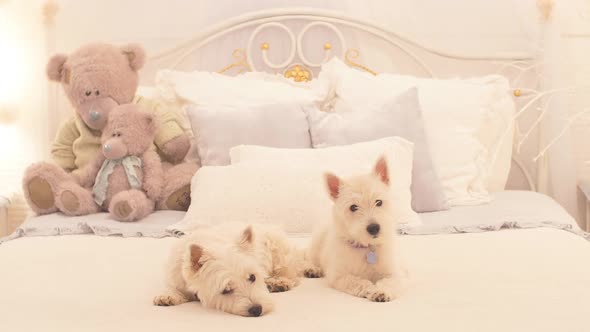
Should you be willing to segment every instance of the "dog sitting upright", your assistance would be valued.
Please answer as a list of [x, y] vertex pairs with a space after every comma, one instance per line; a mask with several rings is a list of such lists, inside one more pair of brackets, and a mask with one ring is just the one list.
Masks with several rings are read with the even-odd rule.
[[184, 238], [172, 251], [168, 269], [168, 290], [166, 294], [154, 298], [154, 304], [160, 306], [170, 306], [196, 300], [206, 307], [243, 316], [261, 316], [273, 310], [273, 303], [269, 292], [281, 292], [286, 291], [298, 285], [303, 261], [303, 252], [289, 244], [285, 234], [281, 231], [265, 225], [248, 226], [237, 224], [227, 224], [198, 230]]
[[389, 185], [390, 181], [386, 160], [382, 156], [376, 164], [372, 173], [343, 180], [332, 174], [326, 174], [325, 178], [330, 196], [333, 201], [333, 221], [318, 230], [313, 236], [310, 251], [310, 261], [304, 273], [310, 278], [325, 276], [331, 287], [355, 296], [378, 302], [390, 301], [400, 295], [403, 274], [394, 248], [397, 236], [397, 227], [393, 211]]

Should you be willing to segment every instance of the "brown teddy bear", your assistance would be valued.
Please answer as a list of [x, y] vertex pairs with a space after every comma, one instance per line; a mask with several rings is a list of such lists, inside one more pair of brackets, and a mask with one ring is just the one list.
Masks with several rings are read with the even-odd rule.
[[106, 124], [111, 110], [118, 105], [134, 103], [153, 113], [159, 128], [154, 139], [154, 148], [164, 162], [163, 166], [166, 171], [161, 195], [156, 205], [159, 209], [187, 210], [190, 200], [190, 181], [198, 166], [193, 163], [182, 163], [190, 147], [190, 139], [181, 126], [181, 114], [175, 110], [170, 110], [145, 98], [135, 97], [139, 79], [138, 72], [145, 62], [145, 51], [138, 45], [132, 44], [120, 47], [108, 44], [96, 43], [83, 46], [68, 56], [59, 54], [52, 57], [47, 66], [47, 74], [50, 80], [60, 82], [75, 111], [75, 115], [62, 125], [53, 143], [51, 154], [53, 163], [43, 162], [32, 165], [26, 170], [23, 182], [24, 196], [34, 212], [41, 214], [56, 212], [59, 206], [77, 205], [76, 196], [65, 194], [62, 185], [71, 181], [71, 174], [75, 176], [85, 166], [100, 152], [102, 131]]
[[125, 104], [113, 108], [110, 112], [107, 123], [102, 132], [102, 153], [98, 153], [92, 161], [72, 175], [73, 180], [62, 184], [58, 196], [68, 198], [56, 201], [58, 209], [67, 215], [81, 215], [108, 210], [113, 218], [120, 221], [134, 221], [142, 218], [153, 212], [156, 203], [161, 195], [164, 178], [160, 157], [151, 147], [156, 134], [157, 124], [152, 114], [140, 110], [139, 105]]

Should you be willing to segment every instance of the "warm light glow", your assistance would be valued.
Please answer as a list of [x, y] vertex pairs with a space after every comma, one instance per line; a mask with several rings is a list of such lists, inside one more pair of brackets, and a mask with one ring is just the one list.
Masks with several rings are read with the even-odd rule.
[[10, 14], [5, 7], [0, 6], [0, 91], [0, 104], [7, 105], [16, 105], [20, 103], [23, 94], [25, 71], [24, 46], [19, 40], [17, 30], [17, 26]]

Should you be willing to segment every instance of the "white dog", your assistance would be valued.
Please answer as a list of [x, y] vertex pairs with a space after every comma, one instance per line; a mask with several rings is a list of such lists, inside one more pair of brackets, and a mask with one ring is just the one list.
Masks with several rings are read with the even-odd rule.
[[397, 235], [397, 228], [390, 199], [389, 186], [390, 180], [385, 159], [383, 157], [378, 160], [373, 173], [344, 180], [332, 174], [325, 174], [326, 181], [330, 196], [333, 201], [333, 222], [319, 229], [313, 236], [310, 251], [311, 265], [308, 265], [304, 272], [307, 277], [318, 277], [325, 276], [331, 287], [355, 296], [367, 298], [372, 301], [383, 302], [390, 301], [400, 295], [404, 273], [399, 266], [395, 246]]
[[154, 298], [154, 305], [165, 306], [176, 305], [194, 300], [200, 301], [205, 307], [243, 316], [261, 316], [273, 310], [273, 303], [269, 292], [279, 292], [286, 291], [298, 285], [303, 261], [303, 252], [290, 245], [284, 233], [269, 226], [262, 225], [252, 226], [233, 224], [228, 224], [198, 230], [185, 238], [172, 250], [168, 270], [168, 290], [166, 294]]

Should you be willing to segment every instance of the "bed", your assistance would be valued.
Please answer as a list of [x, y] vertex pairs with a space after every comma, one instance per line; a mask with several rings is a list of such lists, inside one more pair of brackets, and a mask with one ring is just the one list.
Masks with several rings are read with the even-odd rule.
[[[258, 319], [239, 317], [204, 309], [196, 302], [174, 307], [155, 307], [151, 299], [164, 288], [164, 266], [169, 250], [181, 234], [172, 227], [186, 216], [183, 212], [159, 211], [140, 223], [125, 224], [112, 221], [104, 214], [72, 218], [56, 214], [29, 218], [13, 235], [0, 240], [0, 295], [1, 326], [8, 331], [94, 331], [163, 330], [271, 331], [353, 331], [364, 330], [387, 331], [588, 331], [590, 306], [590, 236], [580, 230], [575, 221], [563, 208], [547, 196], [534, 192], [538, 165], [527, 160], [540, 148], [534, 139], [518, 154], [514, 154], [507, 189], [494, 192], [489, 203], [420, 214], [421, 223], [400, 225], [402, 255], [409, 269], [411, 284], [404, 296], [390, 303], [372, 303], [331, 290], [322, 280], [304, 279], [300, 286], [289, 292], [274, 294], [276, 310]], [[520, 54], [471, 57], [434, 52], [368, 22], [335, 13], [310, 9], [285, 9], [252, 13], [229, 20], [201, 33], [192, 40], [152, 58], [144, 75], [144, 84], [152, 84], [157, 68], [193, 68], [226, 51], [234, 57], [221, 71], [225, 73], [262, 68], [292, 78], [316, 75], [322, 61], [311, 61], [312, 56], [303, 50], [301, 41], [307, 32], [319, 27], [325, 29], [312, 35], [321, 46], [315, 58], [336, 54], [350, 65], [366, 72], [396, 70], [415, 75], [432, 76], [440, 69], [441, 76], [472, 75], [501, 71], [535, 61], [530, 55]], [[286, 32], [292, 48], [283, 64], [268, 58], [269, 45], [266, 41]], [[513, 76], [514, 96], [525, 95], [534, 74], [517, 72]], [[229, 48], [217, 39], [231, 33], [245, 41], [245, 45]], [[310, 234], [300, 233], [289, 235], [296, 245], [304, 247], [310, 242]], [[386, 54], [395, 60], [379, 61], [379, 54]], [[262, 31], [280, 31], [262, 38]], [[325, 42], [326, 33], [333, 34], [331, 43]], [[58, 107], [59, 101], [51, 98], [52, 107]], [[525, 106], [530, 98], [516, 102]], [[299, 31], [297, 40], [291, 29]]]
[[[8, 331], [126, 331], [130, 330], [153, 331], [164, 329], [187, 331], [198, 329], [262, 331], [280, 329], [286, 331], [357, 331], [363, 329], [381, 331], [401, 330], [418, 331], [587, 331], [590, 302], [590, 243], [578, 229], [571, 217], [558, 205], [545, 196], [530, 192], [509, 191], [499, 194], [491, 205], [459, 208], [424, 215], [425, 223], [431, 220], [455, 220], [455, 227], [433, 230], [418, 226], [405, 232], [424, 235], [405, 235], [401, 237], [401, 249], [411, 275], [411, 286], [405, 295], [391, 303], [372, 303], [340, 293], [327, 287], [323, 280], [306, 279], [293, 291], [272, 295], [277, 304], [274, 312], [256, 320], [204, 309], [196, 302], [174, 307], [154, 307], [151, 300], [164, 286], [164, 267], [169, 249], [178, 239], [174, 237], [155, 238], [147, 237], [100, 236], [88, 234], [37, 237], [27, 236], [3, 243], [0, 247], [2, 273], [0, 310], [3, 328]], [[305, 246], [310, 240], [309, 235], [290, 236], [297, 246]], [[101, 216], [97, 215], [91, 223], [99, 224]], [[175, 217], [160, 218], [174, 224]], [[167, 223], [163, 222], [159, 228], [164, 234]], [[474, 221], [477, 216], [483, 217], [480, 222]]]

